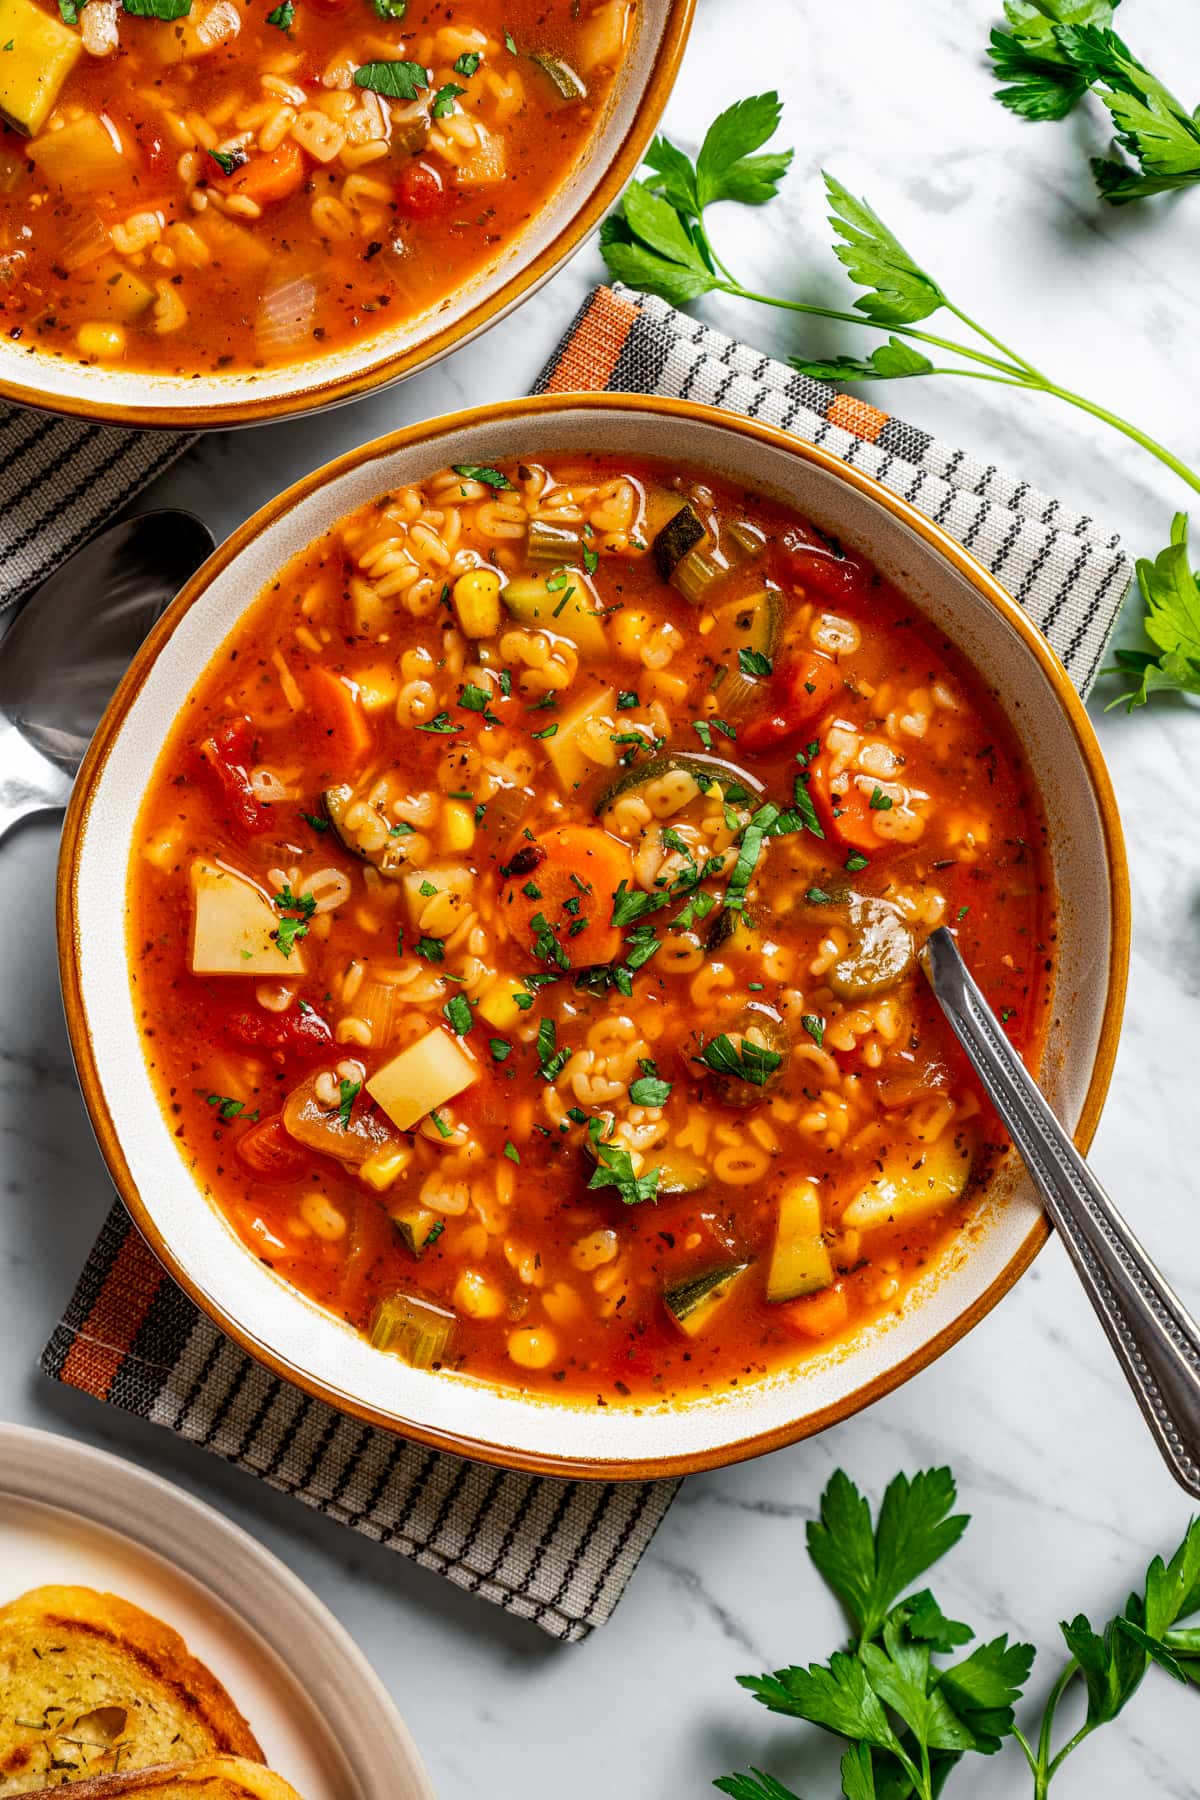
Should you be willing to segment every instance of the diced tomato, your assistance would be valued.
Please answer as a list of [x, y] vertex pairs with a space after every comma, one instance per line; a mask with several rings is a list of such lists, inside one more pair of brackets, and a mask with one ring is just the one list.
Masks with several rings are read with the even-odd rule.
[[327, 1053], [333, 1043], [333, 1035], [327, 1022], [311, 1008], [298, 1008], [280, 1013], [261, 1011], [233, 1015], [227, 1022], [228, 1034], [237, 1042], [251, 1048], [295, 1054], [317, 1056]]
[[269, 153], [254, 155], [229, 177], [224, 191], [246, 197], [261, 205], [276, 204], [288, 198], [299, 188], [305, 177], [307, 167], [303, 151], [290, 139], [284, 139], [277, 149]]
[[253, 759], [254, 733], [249, 717], [240, 717], [219, 725], [210, 737], [194, 747], [202, 768], [227, 810], [226, 818], [248, 833], [258, 833], [273, 827], [271, 808], [257, 798], [250, 776]]
[[827, 832], [847, 846], [868, 852], [879, 849], [880, 840], [874, 822], [877, 815], [870, 805], [870, 790], [864, 792], [858, 782], [849, 777], [839, 781], [836, 793], [832, 788], [828, 753], [823, 751], [810, 762], [809, 790], [819, 817]]
[[439, 173], [430, 163], [413, 159], [405, 168], [396, 182], [396, 202], [400, 211], [412, 217], [428, 216], [439, 210], [447, 197], [447, 190]]
[[281, 1114], [277, 1113], [258, 1121], [237, 1139], [236, 1154], [251, 1170], [268, 1182], [291, 1182], [304, 1174], [311, 1161], [311, 1155], [288, 1134], [283, 1124]]
[[825, 713], [843, 686], [843, 678], [836, 662], [814, 651], [781, 669], [771, 681], [766, 710], [740, 727], [737, 741], [740, 749], [751, 755], [771, 750], [800, 732], [811, 728], [816, 719]]
[[863, 595], [872, 580], [869, 567], [853, 555], [838, 556], [818, 534], [805, 526], [795, 524], [783, 532], [774, 549], [775, 566], [782, 579], [789, 584], [801, 586], [809, 593], [829, 601], [836, 602]]

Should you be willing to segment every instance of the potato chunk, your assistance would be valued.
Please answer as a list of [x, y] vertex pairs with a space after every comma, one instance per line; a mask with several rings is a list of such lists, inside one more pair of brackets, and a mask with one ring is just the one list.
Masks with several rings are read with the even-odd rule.
[[0, 45], [5, 46], [0, 58], [0, 115], [17, 130], [31, 137], [41, 130], [83, 48], [80, 35], [28, 0], [0, 0]]
[[74, 193], [95, 193], [128, 186], [131, 179], [131, 163], [95, 114], [87, 114], [39, 138], [30, 148], [29, 156], [42, 178]]
[[469, 1052], [440, 1028], [435, 1028], [386, 1064], [367, 1082], [367, 1091], [401, 1131], [408, 1131], [423, 1117], [467, 1087], [478, 1077], [479, 1067]]
[[200, 860], [192, 865], [191, 874], [194, 905], [190, 969], [196, 974], [298, 976], [307, 972], [302, 944], [298, 939], [286, 958], [273, 935], [278, 930], [279, 917], [266, 896], [252, 883], [220, 865]]
[[847, 1229], [868, 1230], [890, 1224], [915, 1222], [949, 1206], [963, 1194], [970, 1173], [971, 1153], [950, 1127], [930, 1146], [915, 1144], [886, 1155], [881, 1171], [867, 1182], [844, 1209], [840, 1223]]

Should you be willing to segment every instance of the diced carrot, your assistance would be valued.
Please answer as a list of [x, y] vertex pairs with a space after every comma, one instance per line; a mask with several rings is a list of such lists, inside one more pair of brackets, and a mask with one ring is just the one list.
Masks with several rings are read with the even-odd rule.
[[863, 790], [857, 781], [848, 777], [839, 780], [836, 791], [832, 790], [828, 754], [823, 752], [811, 762], [809, 789], [816, 810], [828, 834], [845, 845], [866, 852], [878, 850], [881, 841], [874, 824], [876, 814], [870, 803], [870, 793]]
[[823, 1291], [786, 1303], [777, 1309], [784, 1322], [792, 1329], [805, 1336], [820, 1338], [831, 1336], [843, 1328], [849, 1318], [849, 1303], [841, 1286], [833, 1286]]
[[750, 754], [771, 750], [812, 725], [828, 708], [843, 688], [843, 678], [836, 662], [821, 654], [810, 652], [777, 673], [770, 686], [765, 711], [752, 718], [740, 728], [738, 739], [739, 748]]
[[373, 745], [369, 722], [352, 685], [326, 668], [313, 668], [303, 677], [303, 684], [321, 740], [331, 762], [341, 773], [340, 778], [346, 780], [366, 759]]
[[572, 967], [583, 968], [608, 963], [619, 954], [623, 935], [611, 922], [614, 896], [621, 882], [633, 885], [632, 859], [628, 846], [596, 826], [564, 826], [520, 847], [506, 867], [511, 870], [501, 896], [501, 916], [512, 939], [531, 960], [552, 968], [556, 960], [553, 944], [544, 941], [547, 926]]
[[223, 184], [224, 191], [246, 197], [262, 206], [282, 202], [298, 189], [305, 177], [306, 163], [301, 148], [290, 139], [285, 140], [271, 153], [253, 156]]

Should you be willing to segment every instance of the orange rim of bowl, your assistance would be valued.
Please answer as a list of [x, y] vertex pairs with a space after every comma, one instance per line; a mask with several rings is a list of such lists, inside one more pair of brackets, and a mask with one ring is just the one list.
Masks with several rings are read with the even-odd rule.
[[666, 0], [666, 16], [652, 69], [627, 130], [593, 188], [550, 243], [536, 257], [515, 269], [492, 295], [482, 298], [457, 322], [427, 334], [419, 343], [379, 356], [370, 366], [339, 378], [319, 379], [292, 392], [271, 397], [234, 399], [191, 406], [104, 403], [76, 395], [49, 398], [36, 383], [38, 362], [31, 363], [31, 383], [17, 381], [0, 372], [0, 398], [27, 409], [121, 425], [182, 431], [270, 422], [353, 400], [433, 365], [501, 320], [554, 275], [583, 244], [636, 171], [673, 88], [691, 28], [696, 0]]
[[886, 1395], [932, 1363], [982, 1319], [1025, 1272], [1049, 1237], [1049, 1223], [1040, 1215], [994, 1281], [955, 1319], [902, 1361], [828, 1406], [767, 1430], [704, 1451], [613, 1461], [541, 1454], [485, 1442], [379, 1410], [291, 1364], [234, 1318], [182, 1268], [133, 1182], [99, 1073], [82, 996], [82, 948], [75, 925], [80, 852], [87, 819], [113, 745], [161, 650], [187, 612], [253, 540], [315, 491], [363, 464], [417, 444], [427, 444], [435, 457], [438, 439], [476, 426], [589, 409], [672, 416], [763, 443], [824, 470], [876, 502], [950, 564], [1005, 620], [1041, 666], [1073, 733], [1097, 805], [1107, 855], [1112, 921], [1105, 1002], [1096, 1054], [1074, 1139], [1085, 1153], [1094, 1136], [1114, 1066], [1124, 1005], [1130, 941], [1130, 893], [1124, 839], [1112, 784], [1087, 712], [1053, 649], [1000, 583], [960, 544], [903, 499], [824, 449], [752, 419], [694, 402], [638, 395], [583, 393], [526, 398], [488, 405], [406, 427], [341, 456], [293, 485], [240, 526], [189, 581], [146, 638], [112, 699], [84, 759], [65, 818], [57, 881], [58, 960], [68, 1029], [82, 1094], [102, 1153], [125, 1208], [171, 1277], [222, 1332], [280, 1379], [364, 1422], [438, 1449], [515, 1470], [571, 1478], [646, 1480], [680, 1476], [745, 1460], [814, 1435]]

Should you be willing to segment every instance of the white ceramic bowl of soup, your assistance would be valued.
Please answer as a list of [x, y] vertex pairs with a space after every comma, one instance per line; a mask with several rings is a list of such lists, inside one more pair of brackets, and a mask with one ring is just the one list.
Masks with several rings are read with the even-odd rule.
[[356, 451], [295, 486], [245, 524], [206, 564], [156, 627], [119, 689], [80, 774], [65, 831], [59, 886], [60, 959], [70, 1034], [87, 1105], [113, 1178], [134, 1219], [176, 1280], [225, 1332], [276, 1373], [340, 1408], [408, 1436], [503, 1465], [602, 1478], [664, 1475], [727, 1463], [792, 1441], [842, 1419], [919, 1371], [987, 1312], [1027, 1267], [1048, 1235], [1043, 1215], [1023, 1170], [1008, 1163], [971, 1202], [968, 1225], [908, 1290], [899, 1311], [788, 1369], [718, 1394], [625, 1408], [531, 1397], [459, 1375], [411, 1369], [300, 1294], [251, 1254], [189, 1174], [147, 1069], [126, 944], [125, 882], [139, 808], [161, 747], [186, 695], [248, 605], [291, 557], [367, 500], [447, 466], [590, 452], [656, 457], [716, 472], [795, 510], [870, 559], [969, 660], [1006, 715], [1042, 795], [1058, 906], [1057, 971], [1039, 1078], [1054, 1107], [1084, 1148], [1091, 1139], [1112, 1070], [1123, 1000], [1129, 933], [1128, 879], [1115, 801], [1090, 723], [1058, 660], [1012, 599], [980, 565], [929, 521], [855, 469], [768, 426], [687, 403], [605, 395], [515, 402], [414, 427]]
[[258, 368], [167, 374], [38, 350], [28, 330], [0, 330], [0, 397], [16, 404], [113, 423], [181, 430], [262, 422], [349, 400], [420, 370], [500, 320], [560, 268], [599, 223], [639, 165], [671, 90], [688, 37], [695, 0], [641, 0], [633, 10], [628, 42], [610, 94], [587, 141], [543, 206], [471, 275], [396, 327], [383, 327], [336, 348]]

